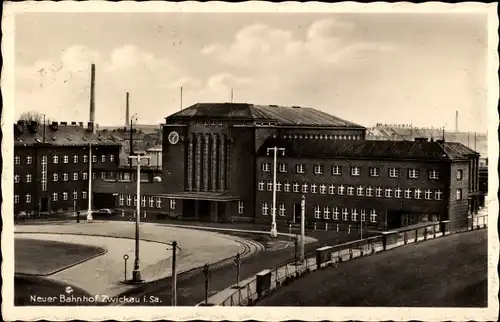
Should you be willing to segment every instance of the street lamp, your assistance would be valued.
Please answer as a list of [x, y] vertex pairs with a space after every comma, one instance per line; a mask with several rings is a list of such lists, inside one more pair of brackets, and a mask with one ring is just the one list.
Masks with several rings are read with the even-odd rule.
[[141, 282], [142, 280], [140, 274], [139, 248], [139, 235], [140, 213], [140, 201], [141, 203], [140, 194], [140, 171], [141, 159], [149, 159], [149, 156], [143, 156], [139, 154], [135, 156], [129, 156], [130, 159], [137, 159], [137, 179], [136, 177], [137, 185], [137, 194], [136, 215], [135, 238], [135, 259], [134, 264], [133, 277], [132, 282]]
[[279, 148], [275, 146], [275, 147], [267, 149], [267, 155], [269, 155], [272, 150], [274, 154], [273, 159], [273, 198], [272, 217], [271, 232], [271, 237], [277, 237], [276, 218], [276, 185], [277, 163], [277, 157], [278, 151], [282, 151], [284, 157], [285, 149], [283, 148]]

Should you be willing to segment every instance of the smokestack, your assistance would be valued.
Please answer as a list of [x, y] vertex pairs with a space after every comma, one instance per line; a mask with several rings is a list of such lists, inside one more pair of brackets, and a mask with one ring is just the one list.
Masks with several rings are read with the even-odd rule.
[[90, 99], [90, 111], [89, 122], [91, 127], [89, 130], [93, 132], [95, 135], [95, 64], [91, 64], [91, 70]]
[[180, 92], [180, 109], [182, 112], [183, 104], [183, 88], [181, 85]]
[[459, 115], [458, 117], [459, 113], [457, 109], [456, 113], [455, 128], [455, 132], [456, 132], [460, 131], [458, 129], [458, 119]]
[[127, 92], [126, 95], [126, 114], [125, 127], [125, 131], [129, 125], [129, 112], [130, 114], [129, 105], [129, 92]]
[[231, 103], [233, 103], [233, 99], [234, 93], [233, 92], [233, 88], [231, 88]]

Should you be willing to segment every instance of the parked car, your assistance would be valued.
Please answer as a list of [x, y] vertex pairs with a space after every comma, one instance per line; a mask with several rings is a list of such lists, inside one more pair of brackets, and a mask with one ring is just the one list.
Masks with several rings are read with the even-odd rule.
[[115, 213], [110, 209], [106, 208], [104, 208], [92, 212], [92, 215], [95, 216], [111, 216]]

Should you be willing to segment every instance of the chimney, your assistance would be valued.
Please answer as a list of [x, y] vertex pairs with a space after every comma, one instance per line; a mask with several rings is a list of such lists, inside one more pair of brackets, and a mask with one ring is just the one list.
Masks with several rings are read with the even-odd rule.
[[459, 113], [457, 109], [456, 113], [455, 128], [455, 132], [456, 132], [460, 131], [458, 129], [458, 119], [459, 115], [458, 117]]
[[23, 120], [18, 120], [17, 123], [17, 127], [20, 133], [24, 133], [25, 131], [25, 121]]
[[95, 130], [94, 126], [95, 122], [95, 64], [91, 64], [91, 74], [90, 95], [90, 105], [89, 126], [89, 130], [93, 132], [95, 135]]
[[38, 122], [34, 121], [31, 121], [29, 125], [28, 126], [29, 129], [31, 133], [37, 133], [38, 129]]
[[416, 142], [428, 142], [428, 138], [422, 137], [417, 137], [413, 140]]
[[56, 122], [52, 122], [50, 126], [50, 128], [54, 131], [56, 131], [58, 128], [58, 123]]
[[67, 122], [60, 122], [60, 125], [63, 126], [67, 126]]
[[83, 128], [84, 124], [84, 122], [79, 122], [79, 127]]
[[71, 122], [72, 127], [73, 126], [76, 126], [77, 124], [77, 122]]
[[129, 105], [129, 92], [127, 92], [126, 95], [126, 112], [125, 127], [125, 131], [128, 128], [129, 124], [129, 116], [130, 118], [129, 112], [130, 114]]

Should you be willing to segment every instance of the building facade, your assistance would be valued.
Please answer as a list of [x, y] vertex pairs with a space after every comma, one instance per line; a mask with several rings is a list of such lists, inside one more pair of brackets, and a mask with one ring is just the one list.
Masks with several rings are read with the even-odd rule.
[[461, 226], [466, 225], [468, 216], [477, 211], [478, 206], [477, 202], [478, 180], [477, 174], [478, 154], [460, 144], [444, 142], [429, 142], [425, 140], [409, 141], [344, 141], [314, 140], [307, 143], [288, 139], [268, 139], [258, 152], [256, 195], [256, 221], [270, 221], [272, 212], [273, 170], [273, 158], [266, 153], [269, 148], [276, 147], [284, 149], [284, 155], [278, 156], [277, 173], [277, 184], [276, 221], [299, 222], [301, 209], [300, 204], [302, 195], [306, 197], [306, 217], [308, 221], [356, 226], [363, 225], [382, 230], [393, 229], [412, 225], [427, 221], [450, 220], [452, 225]]
[[[88, 203], [89, 161], [93, 166], [92, 176], [96, 178], [102, 175], [101, 173], [115, 169], [118, 165], [119, 144], [103, 136], [94, 134], [81, 123], [54, 122], [49, 126], [40, 125], [35, 122], [27, 123], [19, 120], [14, 126], [14, 210], [16, 216], [22, 212], [29, 214], [48, 214], [59, 212], [87, 209]], [[89, 147], [92, 143], [92, 160], [89, 159]]]

